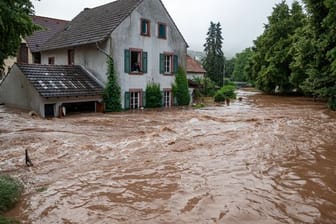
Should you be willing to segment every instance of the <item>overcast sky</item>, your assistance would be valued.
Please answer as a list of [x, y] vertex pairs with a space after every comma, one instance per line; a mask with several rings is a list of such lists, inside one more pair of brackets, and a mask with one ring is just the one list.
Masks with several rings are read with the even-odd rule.
[[[252, 46], [253, 42], [263, 31], [263, 24], [267, 22], [267, 18], [272, 12], [272, 8], [283, 0], [162, 0], [164, 4], [180, 30], [189, 45], [189, 50], [203, 51], [203, 45], [205, 41], [207, 31], [211, 21], [221, 23], [224, 40], [223, 45], [223, 50], [226, 57], [230, 57], [248, 47]], [[112, 1], [114, 0], [40, 0], [42, 1], [33, 0], [36, 15], [45, 16], [55, 18], [70, 20], [86, 7], [95, 7]], [[287, 0], [287, 4], [291, 5], [294, 0]]]

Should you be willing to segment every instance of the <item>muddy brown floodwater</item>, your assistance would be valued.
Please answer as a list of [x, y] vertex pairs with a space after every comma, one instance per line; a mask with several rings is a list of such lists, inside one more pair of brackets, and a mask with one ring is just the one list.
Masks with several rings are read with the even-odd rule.
[[[45, 120], [28, 116], [26, 112], [16, 111], [0, 106], [0, 172], [12, 175], [20, 179], [26, 185], [23, 198], [16, 208], [5, 215], [14, 216], [26, 223], [214, 223], [336, 223], [336, 114], [327, 110], [324, 103], [316, 103], [304, 98], [284, 98], [264, 95], [246, 91], [239, 91], [238, 95], [244, 97], [242, 102], [234, 102], [229, 106], [208, 107], [200, 110], [187, 110], [177, 109], [157, 111], [131, 112], [116, 114], [87, 114], [75, 115], [62, 119]], [[27, 147], [35, 167], [27, 168], [24, 164], [24, 151]]]

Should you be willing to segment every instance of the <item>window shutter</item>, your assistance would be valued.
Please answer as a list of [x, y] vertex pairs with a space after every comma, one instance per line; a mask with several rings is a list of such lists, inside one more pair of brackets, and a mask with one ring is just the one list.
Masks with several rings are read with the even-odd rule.
[[125, 105], [124, 103], [124, 108], [125, 110], [130, 109], [130, 92], [125, 92], [124, 101]]
[[125, 48], [124, 59], [124, 67], [125, 73], [130, 73], [130, 50], [126, 49]]
[[178, 70], [178, 56], [176, 55], [174, 55], [173, 64], [174, 67], [173, 68], [174, 74], [177, 74]]
[[142, 105], [141, 106], [145, 108], [146, 106], [146, 93], [144, 90], [142, 93]]
[[164, 54], [160, 54], [160, 74], [164, 74], [164, 56], [165, 58]]
[[148, 63], [148, 53], [146, 52], [142, 52], [142, 71], [143, 73], [147, 73]]
[[161, 102], [161, 107], [163, 107], [165, 102], [164, 103], [165, 99], [165, 92], [163, 91], [161, 91], [161, 97], [162, 95]]

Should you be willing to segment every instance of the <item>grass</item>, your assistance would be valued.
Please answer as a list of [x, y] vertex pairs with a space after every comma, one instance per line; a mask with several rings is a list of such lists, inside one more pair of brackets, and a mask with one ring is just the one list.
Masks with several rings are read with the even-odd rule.
[[9, 176], [5, 175], [6, 176], [0, 176], [0, 212], [4, 212], [14, 207], [15, 204], [19, 201], [23, 188], [22, 184], [20, 182], [13, 178]]
[[[23, 188], [22, 184], [20, 182], [13, 178], [9, 176], [5, 175], [6, 176], [0, 176], [0, 214], [9, 210], [14, 207], [17, 202], [19, 201]], [[12, 218], [2, 217], [4, 216], [0, 215], [0, 224], [16, 224], [20, 223], [20, 222]]]
[[0, 215], [0, 224], [19, 224], [20, 222], [16, 220], [11, 218], [7, 218]]

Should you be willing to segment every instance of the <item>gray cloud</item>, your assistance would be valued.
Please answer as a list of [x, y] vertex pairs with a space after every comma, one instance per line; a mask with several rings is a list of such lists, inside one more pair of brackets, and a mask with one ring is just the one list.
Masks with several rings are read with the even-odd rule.
[[[263, 31], [263, 24], [267, 23], [267, 18], [271, 13], [275, 4], [282, 2], [280, 0], [208, 0], [162, 0], [164, 4], [180, 30], [189, 44], [191, 50], [195, 50], [202, 51], [210, 21], [221, 23], [224, 40], [223, 47], [223, 51], [227, 57], [231, 57], [245, 48], [251, 46], [253, 42]], [[70, 20], [86, 7], [95, 7], [112, 1], [109, 0], [44, 0], [39, 1], [33, 1], [37, 15]], [[287, 4], [292, 4], [293, 0], [287, 0]]]

